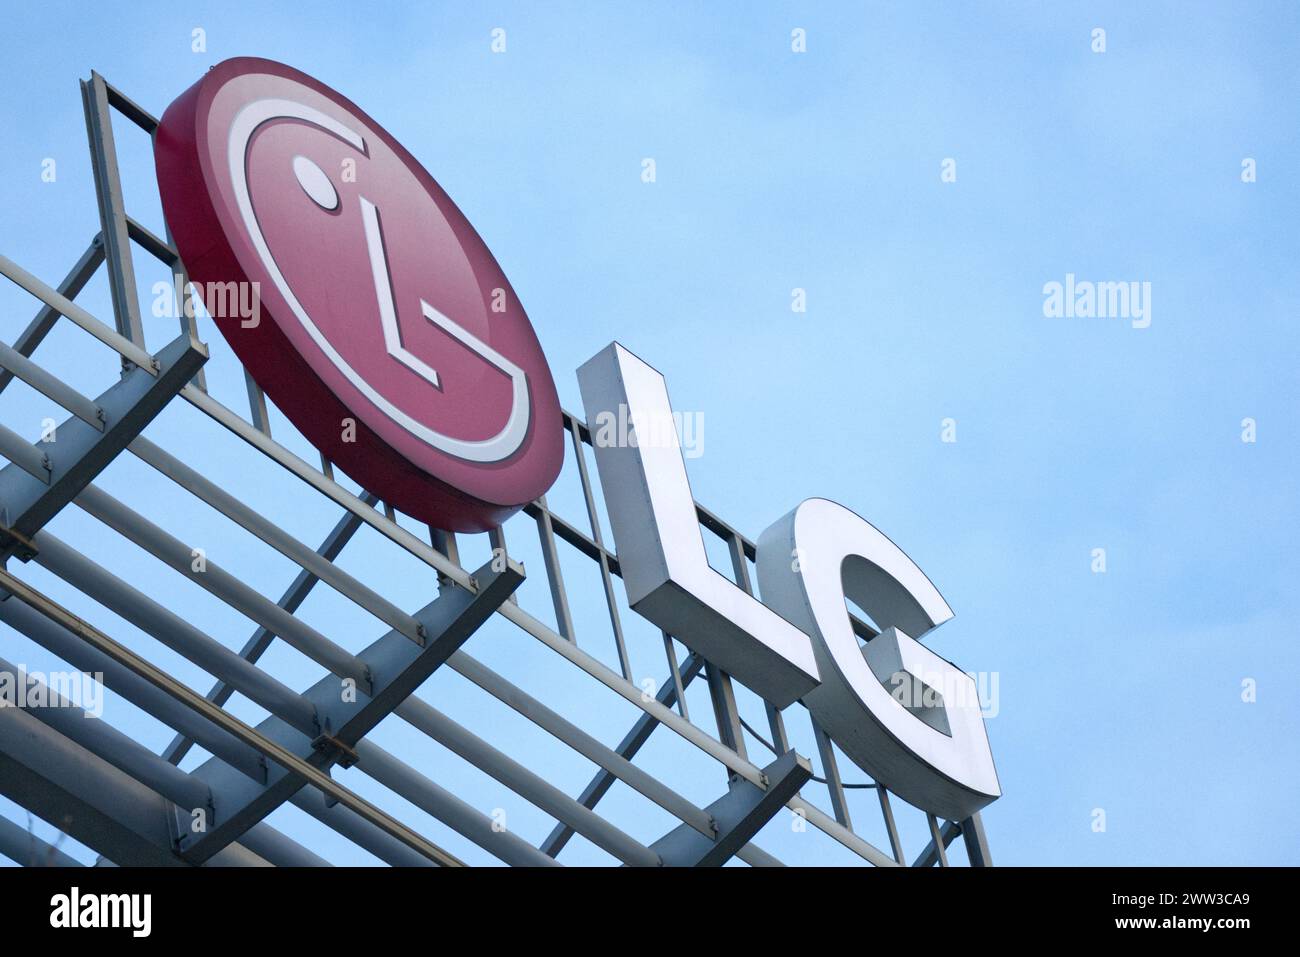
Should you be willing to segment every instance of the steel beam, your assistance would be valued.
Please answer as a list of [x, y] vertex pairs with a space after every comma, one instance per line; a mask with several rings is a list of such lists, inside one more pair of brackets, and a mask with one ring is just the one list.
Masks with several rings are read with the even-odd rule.
[[211, 805], [211, 795], [208, 787], [201, 781], [190, 776], [96, 716], [87, 714], [82, 708], [34, 676], [0, 657], [0, 675], [9, 674], [16, 689], [20, 682], [27, 686], [29, 696], [34, 693], [40, 694], [44, 705], [30, 708], [29, 712], [49, 727], [97, 755], [170, 801], [186, 807], [205, 807]]
[[728, 674], [710, 661], [705, 672], [720, 742], [744, 758], [748, 757], [732, 680]]
[[49, 478], [44, 483], [14, 463], [0, 470], [0, 505], [8, 539], [0, 548], [0, 555], [16, 554], [25, 559], [31, 558], [30, 539], [119, 454], [187, 383], [207, 358], [206, 347], [187, 336], [180, 336], [160, 352], [151, 369], [132, 368], [93, 403], [104, 416], [98, 428], [74, 416], [58, 427], [52, 436], [34, 447], [49, 460]]
[[[227, 602], [274, 631], [293, 646], [340, 677], [352, 677], [364, 693], [374, 680], [367, 665], [208, 560], [204, 573], [192, 575], [190, 548], [92, 485], [76, 499], [79, 505]], [[439, 741], [625, 862], [652, 863], [650, 852], [622, 831], [591, 812], [545, 781], [419, 699], [411, 697], [396, 708], [394, 712]], [[244, 684], [256, 686], [257, 679], [270, 680], [261, 672], [152, 601], [91, 562], [56, 546], [55, 554], [37, 556], [39, 561], [112, 609], [190, 657], [200, 648], [227, 672], [213, 671], [226, 679], [245, 670]], [[288, 702], [267, 708], [283, 718]], [[518, 607], [504, 602], [497, 610], [518, 611]], [[459, 570], [468, 583], [476, 588], [472, 575]], [[38, 547], [49, 536], [44, 532], [37, 539]], [[74, 566], [71, 574], [65, 574], [68, 565]], [[298, 731], [309, 732], [300, 722]], [[179, 634], [188, 640], [177, 643]]]
[[[643, 711], [654, 721], [665, 726], [738, 774], [754, 783], [761, 783], [763, 771], [749, 761], [727, 748], [700, 728], [684, 720], [659, 700], [645, 701], [639, 688], [590, 655], [578, 648], [518, 606], [504, 605], [499, 613], [567, 660]], [[796, 796], [789, 803], [790, 809], [802, 812], [808, 822], [866, 860], [878, 866], [898, 866], [891, 857], [839, 824], [815, 806]]]
[[265, 822], [262, 822], [242, 835], [239, 845], [258, 855], [271, 864], [278, 867], [333, 867], [330, 862], [299, 844]]
[[301, 790], [290, 799], [292, 804], [381, 861], [395, 867], [417, 867], [432, 868], [438, 865], [423, 855], [414, 851], [405, 844], [395, 839], [343, 805], [329, 801], [316, 789], [308, 787]]
[[948, 820], [941, 828], [936, 825], [932, 825], [932, 838], [912, 865], [914, 867], [930, 867], [946, 859], [945, 850], [961, 832], [960, 826]]
[[512, 866], [546, 867], [559, 866], [555, 860], [545, 855], [511, 830], [500, 828], [496, 821], [421, 774], [412, 767], [372, 742], [360, 741], [356, 747], [359, 760], [356, 766], [376, 781], [448, 826], [501, 861]]
[[82, 863], [57, 847], [37, 837], [26, 829], [0, 815], [0, 853], [20, 866], [35, 867], [83, 867]]
[[99, 431], [104, 430], [104, 413], [102, 409], [58, 378], [10, 346], [0, 342], [0, 366], [6, 372], [21, 379], [33, 388]]
[[[75, 299], [104, 261], [103, 239], [97, 235], [90, 245], [57, 288], [56, 292], [68, 300]], [[44, 304], [30, 323], [13, 343], [13, 348], [22, 355], [30, 357], [52, 328], [61, 314], [55, 307], [49, 304]], [[8, 369], [0, 371], [0, 391], [4, 390], [15, 376]]]
[[[395, 709], [396, 714], [530, 802], [563, 822], [624, 863], [639, 866], [658, 866], [660, 862], [656, 854], [617, 826], [586, 808], [538, 774], [518, 762], [419, 698], [412, 697]], [[364, 757], [361, 766], [365, 769]]]
[[[346, 511], [316, 551], [326, 561], [333, 562], [361, 525], [360, 518]], [[304, 569], [299, 573], [279, 600], [278, 605], [290, 614], [295, 613], [320, 579]], [[240, 652], [240, 656], [251, 663], [256, 662], [270, 645], [276, 635], [260, 625], [253, 633]], [[165, 757], [174, 764], [179, 764], [194, 742], [183, 734], [178, 734], [164, 752]], [[206, 697], [219, 706], [223, 706], [235, 689], [225, 682], [218, 679]], [[362, 498], [372, 504], [378, 499], [366, 492]]]
[[[338, 762], [347, 768], [358, 761], [356, 749], [362, 738], [416, 690], [482, 624], [524, 579], [522, 567], [510, 561], [500, 571], [494, 569], [492, 560], [473, 575], [480, 587], [476, 594], [460, 588], [449, 588], [417, 615], [429, 637], [421, 648], [397, 631], [391, 631], [357, 656], [374, 678], [369, 693], [353, 685], [350, 689], [335, 676], [324, 677], [304, 695], [314, 704], [323, 731], [315, 739], [274, 716], [259, 724], [258, 731], [318, 769], [327, 770]], [[290, 768], [271, 767], [266, 784], [255, 783], [215, 757], [194, 771], [194, 777], [209, 784], [216, 806], [211, 820], [200, 830], [189, 829], [181, 839], [181, 854], [192, 863], [202, 862], [270, 813], [302, 787], [304, 780]]]
[[[616, 754], [629, 762], [649, 738], [658, 723], [651, 714], [642, 714], [615, 749]], [[592, 810], [618, 779], [610, 770], [599, 770], [579, 796], [578, 803]], [[574, 833], [573, 829], [561, 822], [552, 831], [542, 845], [542, 850], [552, 857], [557, 856]], [[687, 686], [704, 667], [704, 660], [698, 655], [691, 652], [680, 669], [681, 686]], [[655, 698], [660, 704], [671, 708], [677, 699], [676, 682], [669, 681], [660, 686]]]
[[[252, 780], [265, 783], [267, 764], [266, 759], [218, 726], [206, 720], [103, 653], [80, 641], [75, 635], [18, 601], [0, 601], [0, 619], [78, 670], [102, 675], [104, 685], [226, 762]], [[429, 858], [412, 850], [344, 805], [336, 803], [328, 805], [323, 795], [309, 786], [293, 796], [292, 803], [385, 862], [395, 866], [436, 866]], [[402, 796], [457, 829], [458, 819], [444, 814], [437, 794], [424, 792], [420, 785], [372, 775]], [[242, 843], [253, 844], [252, 834], [269, 825], [262, 824], [248, 833]], [[425, 780], [424, 788], [442, 791]], [[491, 821], [479, 815], [490, 828]]]
[[894, 858], [899, 865], [906, 866], [907, 862], [895, 821], [887, 789], [877, 783], [876, 790]]
[[545, 570], [552, 597], [552, 602], [555, 614], [557, 630], [562, 637], [576, 642], [575, 632], [556, 546], [553, 522], [544, 495], [537, 502], [537, 509], [535, 517]]
[[152, 359], [147, 351], [100, 321], [65, 295], [47, 285], [6, 257], [0, 254], [0, 273], [43, 302], [55, 312], [69, 319], [96, 338], [114, 350], [131, 363], [148, 369], [152, 367]]
[[598, 564], [621, 671], [623, 678], [630, 683], [633, 679], [629, 657], [619, 615], [612, 581], [610, 565], [603, 542], [600, 523], [586, 461], [581, 432], [575, 420], [570, 419], [570, 430], [572, 443], [590, 524], [592, 538], [598, 550]]
[[17, 601], [0, 600], [0, 621], [27, 637], [73, 667], [85, 673], [101, 675], [105, 686], [168, 726], [180, 729], [207, 750], [258, 780], [265, 780], [266, 761], [256, 752], [247, 748], [232, 736], [172, 699], [108, 656], [81, 642], [73, 633], [49, 620], [29, 606]]
[[971, 866], [980, 867], [989, 867], [993, 866], [988, 844], [981, 817], [979, 812], [962, 821], [960, 827]]
[[707, 813], [679, 795], [662, 782], [560, 715], [540, 701], [513, 685], [462, 650], [453, 655], [447, 664], [460, 674], [627, 785], [703, 834], [713, 834], [714, 823]]
[[224, 680], [255, 703], [306, 731], [320, 730], [313, 705], [271, 675], [257, 667], [45, 530], [34, 538], [38, 548], [37, 563], [207, 672]]
[[132, 342], [143, 347], [145, 343], [120, 176], [112, 127], [107, 86], [103, 78], [92, 71], [91, 79], [81, 83], [92, 169], [94, 176], [112, 298], [118, 333]]
[[[120, 770], [173, 803], [185, 807], [212, 807], [210, 789], [200, 780], [180, 770], [100, 718], [88, 713], [46, 684], [42, 706], [28, 708], [29, 712], [53, 730]], [[276, 866], [328, 866], [327, 862], [262, 822], [241, 837], [241, 845]], [[0, 672], [14, 675], [14, 681], [25, 681], [30, 689], [40, 681], [0, 658]], [[6, 604], [22, 607], [18, 602]]]
[[158, 120], [115, 87], [105, 81], [105, 85], [108, 103], [145, 132], [152, 135], [158, 127]]
[[[418, 621], [313, 549], [295, 538], [210, 480], [141, 435], [130, 444], [130, 451], [142, 460], [313, 575], [415, 643], [423, 641]], [[3, 361], [3, 351], [0, 350], [0, 365]]]
[[194, 583], [198, 585], [337, 675], [352, 678], [363, 691], [370, 688], [372, 676], [355, 657], [330, 642], [314, 628], [292, 615], [207, 556], [199, 567], [195, 565], [193, 548], [116, 499], [92, 485], [82, 490], [75, 501], [79, 507], [165, 563]]
[[767, 789], [762, 789], [737, 775], [732, 777], [728, 793], [706, 809], [718, 824], [718, 833], [712, 841], [684, 823], [651, 846], [668, 866], [721, 866], [738, 853], [801, 788], [812, 776], [811, 763], [793, 751], [789, 751], [765, 768], [763, 773], [768, 782]]
[[[207, 718], [281, 767], [297, 774], [332, 798], [347, 805], [371, 822], [415, 850], [444, 865], [459, 866], [460, 862], [369, 802], [340, 785], [318, 768], [211, 703], [180, 682], [52, 601], [0, 567], [0, 587], [57, 624], [76, 633], [80, 639], [119, 662], [166, 694]], [[18, 709], [0, 709], [1, 713]]]
[[[186, 866], [173, 852], [169, 801], [20, 708], [0, 708], [0, 793], [119, 865]], [[267, 865], [267, 861], [236, 844], [212, 861], [212, 865]]]
[[[936, 857], [940, 867], [949, 867], [946, 854], [946, 848], [953, 838], [941, 833], [938, 821], [933, 813], [927, 813], [927, 820], [932, 838], [928, 848]], [[958, 833], [960, 833], [960, 828], [954, 824]]]
[[814, 717], [810, 716], [810, 721], [821, 760], [833, 809], [837, 822], [847, 829], [852, 830], [852, 826], [846, 796], [838, 768], [838, 764], [831, 740]]
[[[48, 484], [51, 473], [51, 466], [48, 456], [17, 433], [0, 424], [0, 453], [12, 463], [9, 468], [17, 467], [41, 484]], [[0, 526], [3, 526], [3, 515], [0, 513]]]
[[[280, 683], [114, 575], [78, 553], [45, 531], [37, 535], [38, 562], [116, 613], [212, 673], [218, 675], [283, 720], [291, 721], [303, 734], [318, 735], [316, 714], [310, 700], [292, 693]], [[517, 764], [424, 702], [412, 697], [397, 708], [396, 713], [559, 819], [565, 821], [621, 859], [648, 863], [646, 847], [581, 806], [537, 775]], [[318, 661], [330, 661], [335, 675], [371, 674], [365, 663], [319, 635], [301, 650]], [[365, 684], [358, 682], [359, 691], [369, 686], [369, 676]]]
[[[470, 585], [470, 573], [394, 522], [387, 519], [360, 498], [257, 429], [227, 407], [206, 393], [191, 385], [182, 390], [181, 396], [211, 418], [327, 498], [356, 515], [379, 533], [435, 569], [440, 576], [466, 587]], [[0, 256], [0, 273], [4, 270], [5, 260]]]

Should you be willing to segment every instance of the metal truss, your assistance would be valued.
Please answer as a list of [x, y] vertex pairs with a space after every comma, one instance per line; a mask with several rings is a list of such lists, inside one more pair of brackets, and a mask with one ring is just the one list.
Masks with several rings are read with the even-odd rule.
[[[618, 593], [619, 561], [605, 542], [586, 457], [593, 437], [578, 416], [563, 413], [586, 508], [585, 526], [559, 517], [539, 498], [511, 525], [535, 524], [556, 627], [525, 611], [514, 593], [525, 573], [507, 554], [504, 529], [488, 534], [495, 561], [472, 572], [460, 564], [457, 536], [431, 527], [427, 543], [401, 526], [391, 508], [336, 482], [331, 462], [309, 464], [271, 437], [265, 397], [247, 376], [248, 419], [208, 394], [195, 319], [182, 308], [178, 338], [155, 354], [147, 351], [133, 261], [134, 248], [160, 261], [185, 286], [187, 279], [175, 249], [126, 213], [112, 125], [114, 112], [152, 136], [158, 121], [96, 73], [81, 84], [101, 228], [61, 283], [53, 288], [1, 255], [0, 272], [42, 303], [12, 345], [0, 344], [0, 392], [16, 377], [68, 411], [57, 439], [34, 444], [0, 425], [0, 561], [0, 620], [79, 671], [102, 674], [105, 686], [176, 732], [160, 755], [103, 721], [86, 721], [77, 708], [0, 708], [0, 793], [101, 854], [101, 863], [179, 866], [308, 866], [328, 863], [266, 822], [273, 809], [290, 803], [382, 861], [397, 866], [457, 866], [460, 860], [332, 777], [332, 767], [353, 767], [508, 865], [552, 866], [575, 833], [627, 866], [780, 865], [752, 841], [783, 807], [872, 865], [907, 864], [887, 790], [862, 783], [876, 792], [891, 850], [883, 852], [854, 831], [832, 741], [812, 723], [830, 815], [802, 795], [814, 777], [810, 761], [791, 750], [783, 712], [764, 700], [768, 739], [742, 721], [732, 678], [693, 652], [679, 660], [674, 637], [662, 634], [667, 672], [653, 697], [634, 682]], [[336, 526], [313, 548], [141, 433], [170, 402], [188, 403], [304, 484], [304, 499], [339, 516]], [[94, 484], [99, 473], [126, 451], [300, 568], [277, 602], [211, 561], [195, 573], [190, 546]], [[477, 627], [499, 615], [642, 713], [613, 747], [473, 658], [465, 648]], [[257, 627], [237, 653], [157, 599], [52, 534], [45, 526], [72, 504], [251, 620]], [[576, 798], [414, 694], [440, 667], [449, 668], [600, 769]], [[555, 819], [555, 828], [535, 847], [366, 737], [389, 715], [408, 723]], [[204, 696], [22, 580], [14, 561], [35, 563], [212, 676], [214, 684]], [[362, 526], [432, 569], [437, 596], [417, 612], [405, 611], [335, 563]], [[60, 318], [69, 321], [117, 354], [121, 381], [92, 400], [30, 358]], [[717, 800], [702, 808], [633, 762], [660, 726], [717, 762], [725, 780]], [[579, 646], [558, 550], [561, 541], [597, 566], [608, 614], [617, 671]], [[343, 595], [390, 629], [356, 655], [294, 614], [319, 583]], [[603, 797], [620, 782], [681, 822], [657, 841], [643, 843], [597, 811]], [[947, 866], [947, 848], [961, 834], [971, 864], [992, 863], [979, 815], [962, 822], [927, 820], [930, 840], [913, 864]], [[76, 866], [75, 859], [0, 816], [0, 853], [21, 864]], [[278, 639], [328, 672], [304, 693], [295, 692], [257, 663]], [[701, 526], [726, 544], [736, 585], [750, 592], [755, 544], [713, 513], [697, 505]], [[74, 301], [101, 266], [106, 269], [114, 314], [110, 327]], [[685, 691], [702, 674], [707, 684], [714, 731], [691, 720]], [[225, 706], [236, 692], [270, 714], [254, 727], [233, 716]], [[196, 745], [211, 756], [190, 773], [178, 766]], [[772, 754], [757, 763], [748, 754], [747, 737]], [[864, 640], [876, 633], [856, 618], [853, 627]], [[22, 671], [0, 658], [0, 675]], [[811, 721], [801, 704], [785, 710]]]

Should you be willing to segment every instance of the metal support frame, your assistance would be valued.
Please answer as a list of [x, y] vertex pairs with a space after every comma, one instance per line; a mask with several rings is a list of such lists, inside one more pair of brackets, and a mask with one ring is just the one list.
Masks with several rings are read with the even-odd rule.
[[[75, 299], [105, 259], [102, 237], [97, 235], [80, 258], [57, 288], [57, 293], [68, 300]], [[34, 318], [13, 343], [13, 350], [26, 357], [30, 357], [55, 324], [61, 313], [52, 305], [43, 303]], [[7, 387], [15, 375], [6, 368], [0, 371], [0, 391]]]
[[[725, 536], [732, 564], [735, 583], [747, 594], [754, 595], [743, 538], [733, 530]], [[775, 752], [782, 755], [790, 748], [781, 710], [764, 698], [763, 702]]]
[[940, 827], [933, 815], [927, 815], [928, 823], [931, 835], [931, 839], [913, 864], [912, 867], [930, 867], [937, 864], [943, 867], [948, 867], [946, 850], [961, 832], [961, 826], [948, 820]]
[[[22, 708], [0, 708], [0, 794], [31, 810], [56, 827], [120, 865], [181, 866], [185, 863], [173, 853], [167, 801], [138, 781], [46, 725]], [[265, 866], [268, 862], [240, 845], [232, 845], [210, 863], [217, 866]]]
[[[277, 717], [271, 717], [258, 726], [258, 731], [315, 767], [326, 771], [336, 763], [348, 767], [358, 762], [357, 747], [366, 734], [401, 703], [453, 654], [517, 587], [524, 577], [522, 567], [510, 562], [502, 571], [494, 571], [490, 562], [474, 574], [480, 588], [475, 594], [459, 588], [448, 589], [418, 615], [428, 637], [423, 647], [415, 646], [397, 630], [387, 634], [358, 655], [376, 679], [368, 694], [331, 675], [322, 679], [303, 696], [316, 706], [313, 727], [295, 727]], [[214, 800], [213, 819], [200, 830], [190, 829], [180, 840], [181, 855], [193, 863], [201, 863], [250, 828], [302, 787], [304, 779], [285, 766], [272, 769], [265, 784], [253, 782], [215, 757], [194, 771], [194, 777], [209, 784]]]
[[809, 762], [794, 752], [788, 752], [764, 768], [767, 787], [761, 788], [738, 776], [732, 777], [728, 794], [708, 806], [707, 810], [717, 823], [718, 833], [712, 840], [683, 824], [652, 845], [668, 866], [721, 866], [739, 851], [799, 790], [813, 774]]
[[836, 819], [843, 826], [851, 830], [852, 826], [845, 793], [832, 743], [818, 722], [809, 716], [825, 775], [827, 785]]
[[627, 681], [633, 681], [632, 671], [612, 581], [610, 563], [604, 546], [599, 518], [592, 489], [581, 432], [576, 419], [570, 416], [567, 422], [584, 497], [592, 540], [598, 550], [598, 561], [604, 593], [622, 676]]
[[969, 860], [972, 866], [985, 867], [990, 867], [993, 863], [982, 821], [981, 814], [977, 813], [959, 823]]
[[102, 76], [92, 71], [91, 79], [81, 84], [92, 168], [94, 174], [111, 294], [118, 333], [130, 341], [143, 347], [145, 342], [119, 170], [117, 162], [107, 86]]
[[[650, 714], [641, 716], [615, 749], [616, 753], [622, 758], [630, 761], [649, 738], [657, 723]], [[603, 769], [598, 772], [584, 789], [577, 801], [585, 807], [593, 809], [618, 779], [611, 771]], [[573, 829], [559, 823], [543, 843], [542, 848], [549, 855], [556, 856], [573, 835]], [[686, 686], [704, 668], [704, 660], [692, 652], [680, 669], [681, 685]], [[674, 683], [663, 683], [656, 694], [656, 701], [670, 708], [675, 701], [678, 693]]]
[[577, 642], [571, 614], [568, 604], [564, 581], [556, 547], [554, 524], [544, 495], [536, 503], [536, 521], [544, 565], [551, 592], [558, 633], [564, 638]]
[[[360, 520], [349, 512], [340, 519], [316, 551], [324, 561], [333, 562], [360, 526]], [[292, 615], [305, 600], [319, 579], [305, 568], [295, 578], [277, 604]], [[259, 626], [240, 651], [240, 657], [254, 664], [269, 647], [275, 636], [269, 629]], [[179, 733], [164, 752], [165, 757], [174, 764], [179, 764], [194, 742], [192, 738]], [[218, 706], [224, 705], [234, 691], [233, 687], [218, 679], [206, 697]], [[372, 504], [378, 499], [367, 493], [366, 499]]]
[[747, 757], [743, 729], [740, 719], [731, 677], [711, 662], [706, 667], [706, 678], [721, 743], [743, 757]]
[[[187, 336], [180, 336], [158, 354], [148, 367], [132, 367], [92, 404], [68, 388], [62, 398], [72, 406], [90, 407], [83, 419], [75, 415], [34, 448], [43, 456], [48, 474], [44, 481], [14, 463], [0, 471], [0, 505], [5, 515], [0, 536], [9, 538], [0, 547], [0, 556], [16, 553], [25, 560], [31, 557], [30, 538], [89, 484], [143, 429], [189, 381], [209, 356], [205, 347]], [[33, 374], [28, 360], [20, 360], [11, 371]]]
[[[0, 673], [9, 673], [32, 689], [40, 685], [44, 690], [45, 705], [31, 710], [31, 714], [47, 726], [133, 778], [168, 800], [186, 806], [210, 806], [211, 795], [204, 783], [169, 764], [160, 757], [103, 721], [85, 712], [35, 677], [0, 659]], [[269, 862], [281, 866], [319, 866], [328, 863], [283, 835], [264, 822], [260, 822], [242, 837], [241, 844]]]
[[[0, 618], [76, 666], [104, 672], [106, 684], [178, 732], [161, 758], [110, 732], [11, 720], [0, 738], [0, 763], [36, 760], [19, 745], [35, 736], [86, 764], [101, 793], [90, 793], [60, 775], [70, 764], [16, 771], [11, 788], [26, 806], [81, 809], [82, 819], [123, 814], [105, 855], [116, 862], [321, 863], [261, 820], [270, 809], [287, 800], [390, 865], [457, 864], [452, 857], [328, 777], [332, 764], [350, 764], [509, 864], [553, 864], [571, 835], [578, 832], [626, 864], [720, 863], [733, 855], [756, 867], [780, 863], [749, 841], [782, 803], [871, 864], [894, 867], [904, 860], [886, 790], [876, 787], [893, 854], [888, 856], [853, 833], [828, 737], [818, 736], [837, 821], [797, 794], [812, 770], [790, 750], [782, 712], [763, 701], [778, 760], [763, 770], [748, 760], [734, 684], [723, 672], [707, 668], [718, 738], [690, 721], [684, 691], [707, 665], [694, 653], [678, 664], [672, 636], [662, 635], [669, 673], [652, 701], [634, 684], [613, 576], [622, 576], [618, 558], [604, 542], [585, 455], [592, 433], [579, 418], [564, 412], [586, 508], [589, 532], [551, 512], [544, 497], [524, 508], [536, 527], [557, 624], [551, 629], [521, 607], [510, 586], [501, 602], [480, 594], [487, 576], [462, 569], [455, 536], [432, 529], [427, 545], [398, 524], [391, 505], [339, 486], [328, 461], [308, 465], [271, 436], [264, 394], [248, 382], [249, 419], [207, 394], [201, 359], [169, 390], [302, 482], [344, 513], [318, 549], [305, 545], [244, 504], [238, 496], [115, 420], [116, 403], [85, 398], [30, 358], [58, 319], [64, 316], [120, 356], [125, 386], [161, 372], [145, 348], [130, 245], [137, 245], [181, 280], [181, 341], [195, 344], [184, 266], [172, 245], [126, 213], [110, 117], [113, 110], [150, 134], [158, 121], [96, 73], [81, 85], [102, 228], [56, 290], [0, 255], [0, 272], [43, 302], [13, 346], [0, 345], [0, 392], [16, 376], [72, 413], [53, 450], [40, 449], [0, 425], [0, 451], [12, 463], [0, 472], [0, 500], [10, 505], [9, 485], [28, 493], [10, 513], [8, 544], [215, 676], [209, 695], [202, 698], [2, 569], [0, 585], [20, 600], [0, 600]], [[493, 611], [643, 712], [617, 747], [612, 748], [455, 647], [425, 614], [458, 603], [491, 603]], [[277, 603], [209, 561], [202, 577], [190, 573], [191, 550], [180, 540], [89, 482], [124, 447], [301, 568]], [[43, 529], [44, 523], [70, 500], [257, 623], [238, 655]], [[436, 658], [600, 768], [576, 800], [411, 693]], [[391, 712], [559, 821], [541, 848], [533, 848], [364, 737], [368, 728]], [[334, 560], [362, 524], [436, 571], [441, 597], [411, 616], [339, 568]], [[660, 724], [722, 765], [729, 777], [728, 795], [701, 809], [632, 762]], [[562, 539], [598, 565], [619, 661], [614, 671], [578, 647], [555, 540]], [[391, 629], [366, 652], [353, 656], [295, 616], [298, 608], [318, 582], [345, 596]], [[652, 848], [641, 844], [594, 810], [616, 780], [624, 782], [683, 822]], [[256, 664], [276, 636], [333, 673], [305, 695], [294, 693]], [[917, 861], [944, 862], [946, 846], [961, 832], [972, 864], [991, 863], [979, 815], [960, 823], [932, 824], [932, 842]], [[737, 585], [748, 592], [755, 544], [698, 504], [699, 523], [727, 543]], [[100, 265], [106, 263], [116, 328], [104, 325], [73, 301]], [[234, 719], [220, 707], [237, 690], [273, 715], [256, 730]], [[174, 851], [189, 818], [176, 809], [206, 805], [210, 829], [183, 837], [188, 862]], [[194, 743], [214, 756], [192, 775], [176, 767]], [[356, 681], [359, 705], [337, 704], [341, 678]], [[869, 640], [876, 632], [850, 615], [856, 634]], [[71, 434], [88, 436], [81, 452], [63, 443]], [[505, 531], [495, 531], [489, 545], [505, 553]]]
[[906, 866], [906, 858], [898, 832], [887, 790], [878, 784], [875, 789], [877, 794], [894, 858], [899, 865]]
[[[437, 863], [456, 865], [458, 861], [372, 804], [339, 785], [319, 769], [220, 709], [159, 669], [16, 578], [4, 569], [0, 569], [0, 588], [67, 630], [74, 632], [85, 642], [113, 659], [166, 694], [202, 715], [269, 760], [299, 775], [334, 799], [349, 806], [371, 822]], [[21, 709], [0, 709], [22, 715]], [[143, 787], [133, 780], [132, 784]]]
[[29, 831], [4, 817], [0, 817], [0, 854], [8, 858], [17, 864], [30, 867], [82, 867], [81, 863], [58, 847], [38, 838]]
[[[0, 619], [83, 672], [103, 675], [104, 685], [189, 738], [251, 779], [263, 783], [267, 776], [266, 758], [225, 731], [208, 722], [108, 656], [81, 642], [75, 634], [58, 626], [19, 601], [0, 601]], [[327, 804], [325, 797], [309, 786], [292, 797], [295, 805], [384, 862], [397, 866], [436, 866], [428, 858], [397, 841], [341, 803]], [[464, 824], [474, 812], [409, 769], [409, 781], [371, 774], [400, 795], [474, 840], [474, 835]], [[540, 854], [516, 856], [505, 853], [523, 843], [504, 831], [488, 849], [510, 863], [545, 863]], [[491, 821], [481, 814], [480, 831], [491, 831]]]

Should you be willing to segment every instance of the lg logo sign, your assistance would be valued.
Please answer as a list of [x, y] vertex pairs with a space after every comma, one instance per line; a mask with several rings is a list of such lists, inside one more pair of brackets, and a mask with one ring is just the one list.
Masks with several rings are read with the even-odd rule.
[[253, 378], [308, 439], [355, 479], [396, 508], [439, 527], [460, 531], [486, 531], [547, 490], [558, 474], [564, 453], [560, 411], [554, 383], [531, 325], [497, 262], [458, 208], [406, 150], [349, 100], [300, 72], [270, 61], [240, 58], [217, 65], [167, 109], [155, 138], [156, 166], [166, 218], [191, 279], [201, 288], [228, 282], [257, 284], [263, 317], [256, 325], [217, 315], [218, 325]]
[[[474, 229], [428, 173], [391, 136], [343, 96], [290, 67], [260, 59], [235, 59], [214, 68], [166, 110], [154, 143], [164, 213], [190, 277], [201, 290], [230, 282], [258, 284], [262, 322], [213, 317], [250, 374], [304, 435], [363, 486], [406, 513], [445, 530], [480, 531], [494, 527], [552, 486], [563, 460], [562, 422], [555, 386], [532, 327], [502, 271]], [[900, 797], [945, 818], [963, 819], [1000, 795], [973, 680], [915, 640], [953, 615], [936, 588], [904, 553], [866, 521], [834, 502], [810, 499], [771, 526], [758, 540], [759, 601], [708, 566], [680, 448], [673, 442], [595, 442], [595, 453], [629, 601], [635, 610], [782, 708], [801, 699], [851, 759]], [[578, 377], [589, 424], [622, 416], [647, 428], [672, 416], [663, 378], [616, 343], [582, 366]], [[862, 647], [850, 627], [845, 597], [863, 609], [884, 631]]]

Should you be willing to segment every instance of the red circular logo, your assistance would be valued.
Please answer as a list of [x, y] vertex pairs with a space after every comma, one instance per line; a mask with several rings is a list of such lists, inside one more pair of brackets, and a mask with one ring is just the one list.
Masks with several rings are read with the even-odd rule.
[[444, 529], [479, 532], [494, 526], [551, 487], [563, 462], [562, 422], [554, 382], [531, 324], [494, 257], [458, 208], [419, 163], [386, 131], [342, 95], [289, 66], [256, 58], [236, 58], [217, 65], [166, 110], [155, 137], [155, 158], [163, 209], [180, 255], [208, 311], [252, 377], [309, 441], [363, 486], [405, 513]]

